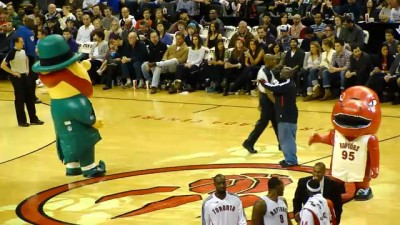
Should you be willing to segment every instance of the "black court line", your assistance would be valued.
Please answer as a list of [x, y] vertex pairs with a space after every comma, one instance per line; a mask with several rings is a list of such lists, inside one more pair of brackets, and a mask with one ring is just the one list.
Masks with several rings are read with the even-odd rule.
[[215, 106], [201, 110], [193, 112], [193, 113], [197, 113], [206, 111], [218, 108], [221, 106]]
[[52, 142], [35, 150], [33, 151], [20, 156], [13, 158], [3, 162], [0, 162], [0, 166], [2, 164], [4, 164], [8, 162], [13, 161], [20, 158], [27, 156], [43, 149], [55, 143], [57, 141], [52, 141]]
[[397, 136], [394, 136], [380, 140], [379, 142], [382, 142], [394, 139], [400, 137], [400, 135], [395, 135]]
[[[104, 97], [97, 96], [99, 97], [93, 97], [91, 98], [100, 99], [117, 100], [126, 101], [130, 101], [151, 102], [156, 102], [174, 104], [181, 104], [196, 105], [213, 106], [224, 107], [241, 108], [252, 109], [257, 108], [259, 107], [251, 106], [230, 105], [222, 104], [215, 104], [205, 103], [185, 102], [179, 102], [162, 100], [148, 99], [130, 99], [126, 98], [110, 97]], [[331, 111], [327, 111], [307, 110], [299, 110], [299, 112], [323, 113], [327, 114], [331, 114]], [[387, 118], [396, 118], [400, 119], [400, 116], [388, 115], [382, 115], [382, 117]], [[1, 92], [13, 92], [11, 91], [0, 91]]]
[[[4, 164], [8, 162], [13, 161], [17, 159], [21, 158], [34, 153], [43, 149], [53, 144], [54, 143], [56, 142], [54, 141], [52, 141], [52, 142], [33, 151], [25, 154], [8, 160], [3, 162], [0, 162], [0, 166], [2, 164]], [[0, 101], [12, 101], [12, 102], [15, 100], [4, 99], [0, 99]], [[51, 105], [48, 104], [43, 102], [39, 104], [43, 104], [49, 106]], [[0, 91], [1, 92], [7, 92], [5, 91]]]

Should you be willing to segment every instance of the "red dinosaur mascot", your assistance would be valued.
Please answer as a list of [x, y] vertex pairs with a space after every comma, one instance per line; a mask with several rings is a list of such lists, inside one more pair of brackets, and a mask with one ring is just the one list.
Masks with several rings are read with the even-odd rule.
[[344, 182], [355, 182], [356, 188], [355, 200], [367, 200], [373, 197], [372, 191], [370, 187], [370, 180], [377, 177], [379, 173], [379, 141], [375, 134], [377, 133], [381, 122], [381, 112], [379, 99], [376, 93], [367, 87], [361, 86], [355, 86], [345, 90], [340, 97], [339, 101], [335, 105], [333, 109], [331, 119], [334, 129], [326, 135], [315, 134], [310, 137], [309, 141], [309, 145], [316, 143], [325, 143], [333, 146], [332, 155], [331, 168], [332, 176]]

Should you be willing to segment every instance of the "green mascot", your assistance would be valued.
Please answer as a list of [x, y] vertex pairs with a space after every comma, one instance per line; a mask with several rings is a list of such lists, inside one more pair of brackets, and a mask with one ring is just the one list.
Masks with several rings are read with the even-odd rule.
[[48, 89], [51, 100], [51, 112], [55, 128], [56, 134], [57, 151], [60, 159], [66, 166], [66, 175], [71, 176], [82, 175], [88, 178], [103, 176], [106, 173], [105, 164], [101, 159], [97, 166], [95, 160], [95, 144], [101, 140], [101, 137], [98, 130], [103, 125], [102, 120], [96, 118], [92, 105], [88, 98], [92, 96], [93, 92], [93, 88], [87, 70], [90, 69], [90, 62], [86, 61], [80, 63], [81, 53], [71, 53], [69, 46], [63, 37], [59, 35], [50, 35], [39, 42], [38, 47], [39, 61], [33, 65], [32, 70], [39, 73], [39, 77], [43, 83]]

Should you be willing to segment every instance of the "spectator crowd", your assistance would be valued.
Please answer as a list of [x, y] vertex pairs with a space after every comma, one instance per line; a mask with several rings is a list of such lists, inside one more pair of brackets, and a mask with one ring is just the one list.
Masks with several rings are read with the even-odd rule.
[[[152, 95], [165, 88], [170, 94], [186, 91], [205, 90], [209, 92], [221, 93], [225, 96], [237, 93], [251, 94], [256, 87], [255, 81], [259, 70], [264, 65], [263, 56], [268, 53], [274, 55], [277, 69], [288, 67], [293, 68], [298, 97], [303, 95], [304, 101], [321, 100], [329, 100], [339, 95], [342, 90], [354, 85], [365, 85], [377, 91], [382, 102], [390, 101], [394, 104], [400, 104], [400, 80], [399, 76], [400, 52], [399, 41], [395, 39], [395, 30], [387, 29], [384, 34], [370, 34], [385, 36], [386, 41], [382, 44], [380, 54], [372, 54], [366, 46], [370, 35], [358, 25], [363, 22], [395, 23], [400, 21], [400, 1], [316, 0], [309, 1], [285, 0], [280, 1], [238, 0], [178, 0], [174, 1], [92, 0], [75, 0], [57, 1], [47, 4], [40, 0], [26, 0], [22, 1], [0, 1], [0, 60], [3, 60], [13, 46], [13, 38], [22, 36], [26, 53], [32, 64], [37, 58], [39, 53], [35, 47], [40, 40], [51, 34], [63, 35], [73, 52], [81, 52], [92, 64], [89, 74], [93, 84], [104, 84], [103, 90], [118, 86], [125, 88], [149, 88]], [[223, 24], [230, 17], [238, 17], [242, 20], [237, 24]], [[250, 27], [247, 19], [258, 20], [258, 25]]]

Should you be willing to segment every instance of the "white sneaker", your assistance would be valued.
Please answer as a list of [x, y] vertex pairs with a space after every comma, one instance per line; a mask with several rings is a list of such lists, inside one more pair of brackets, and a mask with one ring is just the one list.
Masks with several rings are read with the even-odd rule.
[[44, 84], [39, 80], [41, 79], [37, 79], [36, 82], [37, 87], [42, 88], [40, 87], [44, 87]]

